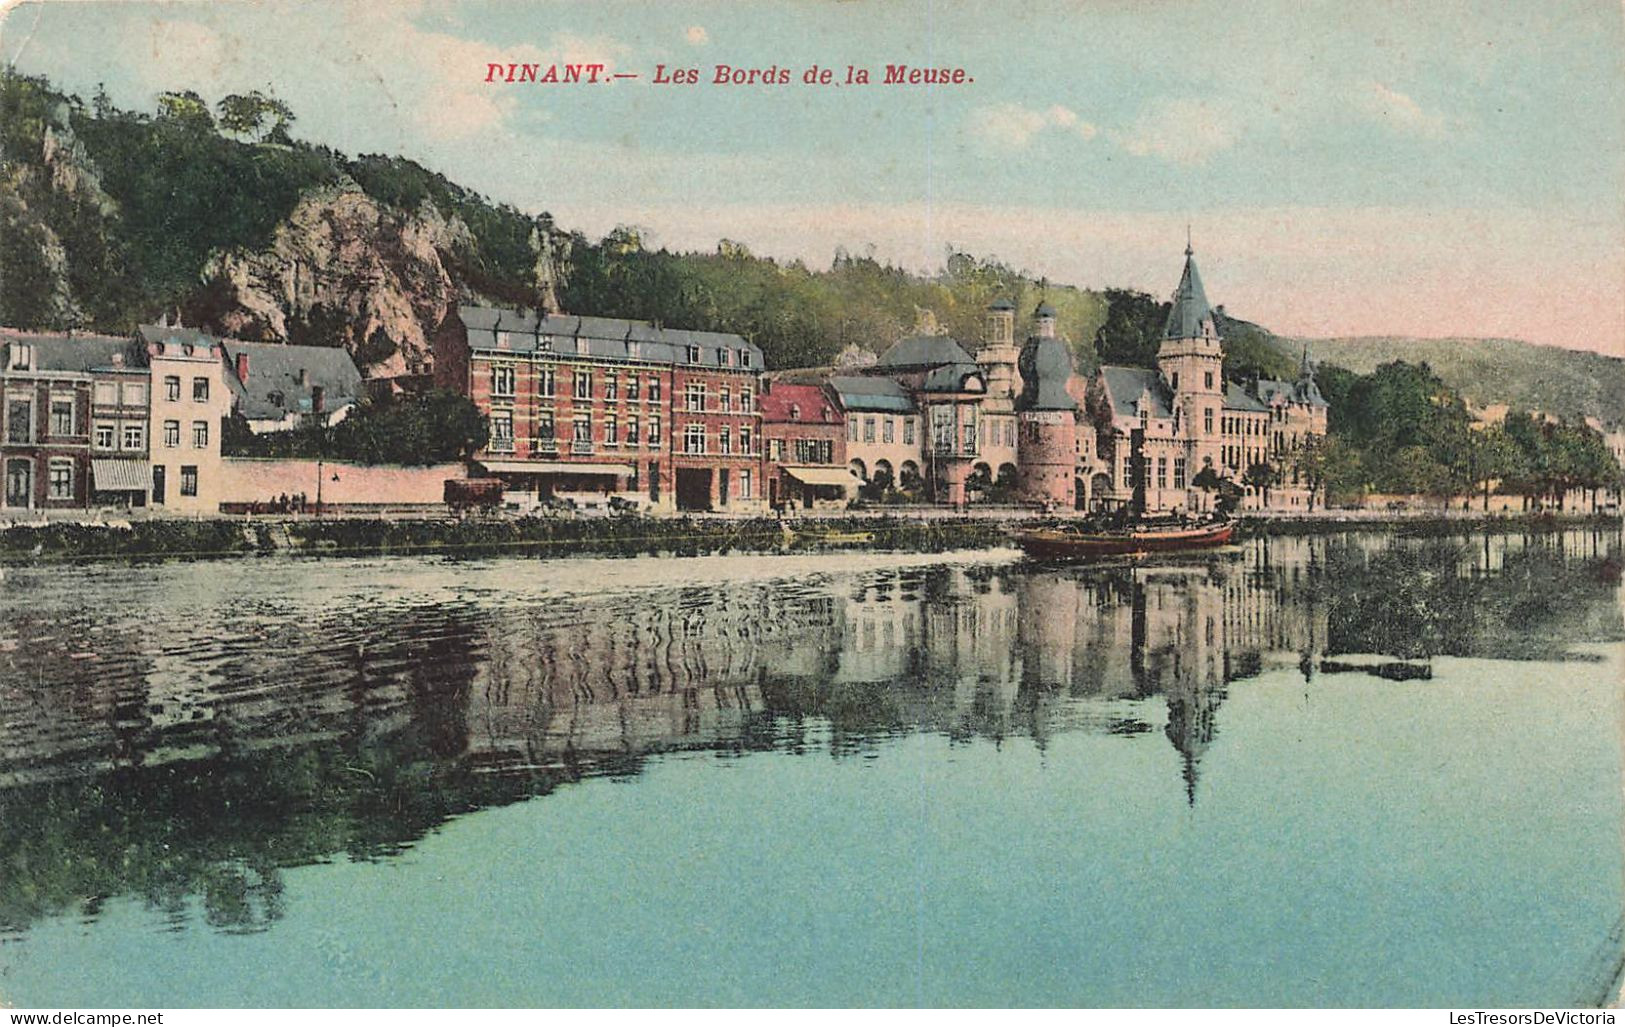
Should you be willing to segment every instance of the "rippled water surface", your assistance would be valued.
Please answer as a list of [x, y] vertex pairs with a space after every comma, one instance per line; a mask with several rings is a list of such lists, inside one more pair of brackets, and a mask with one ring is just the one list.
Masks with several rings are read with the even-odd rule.
[[1256, 541], [1214, 553], [1085, 567], [1033, 566], [1010, 553], [606, 560], [286, 559], [7, 569], [0, 581], [0, 1004], [28, 1006], [349, 1005], [1569, 1005], [1602, 999], [1622, 956], [1620, 535], [1618, 531], [1410, 538], [1368, 533]]

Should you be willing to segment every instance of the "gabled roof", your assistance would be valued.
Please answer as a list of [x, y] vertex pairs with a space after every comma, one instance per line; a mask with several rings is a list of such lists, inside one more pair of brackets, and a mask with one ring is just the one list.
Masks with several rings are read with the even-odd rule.
[[986, 392], [985, 374], [976, 363], [955, 363], [934, 368], [926, 374], [921, 387], [922, 391], [951, 393], [968, 392]]
[[1139, 416], [1138, 403], [1148, 392], [1151, 403], [1150, 416], [1160, 418], [1172, 417], [1172, 394], [1156, 371], [1144, 368], [1104, 365], [1099, 368], [1115, 416], [1126, 417]]
[[[456, 310], [471, 348], [488, 351], [506, 350], [517, 353], [552, 352], [566, 356], [584, 356], [672, 364], [764, 368], [762, 350], [736, 334], [665, 328], [638, 320], [538, 313], [462, 304]], [[698, 361], [689, 360], [689, 347], [698, 347]], [[726, 352], [727, 362], [719, 358], [719, 351]]]
[[830, 387], [835, 390], [842, 406], [849, 411], [866, 411], [900, 413], [914, 413], [916, 408], [907, 391], [893, 379], [876, 376], [832, 376], [829, 380]]
[[1211, 319], [1211, 310], [1196, 267], [1192, 250], [1188, 245], [1184, 267], [1163, 332], [1164, 338], [1179, 339], [1198, 337], [1202, 335], [1202, 321]]
[[1270, 379], [1260, 379], [1254, 387], [1255, 393], [1262, 402], [1268, 404], [1278, 400], [1287, 403], [1294, 403], [1317, 407], [1324, 407], [1328, 406], [1312, 377], [1305, 377], [1294, 383]]
[[[355, 403], [362, 393], [362, 377], [348, 352], [342, 348], [246, 342], [232, 339], [218, 340], [228, 361], [227, 382], [235, 397], [237, 411], [250, 420], [282, 420], [290, 414], [311, 413], [314, 408], [314, 388], [322, 388], [324, 409], [333, 411]], [[239, 380], [236, 374], [240, 357], [247, 357], [247, 380]], [[302, 370], [306, 378], [303, 385], [298, 381]]]
[[876, 367], [892, 369], [908, 367], [933, 367], [951, 364], [975, 363], [973, 357], [954, 339], [945, 335], [917, 335], [904, 338], [893, 344], [878, 360]]
[[842, 415], [827, 393], [817, 385], [776, 382], [760, 396], [759, 405], [765, 423], [839, 423]]
[[[35, 370], [80, 373], [104, 371], [138, 369], [145, 365], [144, 353], [140, 352], [129, 337], [111, 336], [92, 334], [6, 332], [0, 334], [0, 344], [22, 344], [31, 347], [30, 372]], [[9, 369], [0, 366], [0, 372]]]
[[1244, 387], [1232, 382], [1227, 382], [1224, 401], [1223, 405], [1224, 409], [1256, 413], [1267, 412], [1269, 408], [1258, 399], [1248, 393]]

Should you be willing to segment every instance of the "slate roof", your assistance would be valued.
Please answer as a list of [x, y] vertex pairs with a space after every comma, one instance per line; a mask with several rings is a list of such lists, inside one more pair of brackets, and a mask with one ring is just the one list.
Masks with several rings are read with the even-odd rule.
[[840, 375], [830, 377], [829, 384], [835, 390], [843, 407], [849, 411], [866, 411], [900, 413], [914, 413], [916, 408], [907, 391], [893, 379], [876, 376], [850, 376]]
[[1312, 377], [1305, 377], [1294, 383], [1270, 379], [1260, 379], [1256, 384], [1255, 388], [1258, 398], [1267, 405], [1279, 395], [1285, 402], [1305, 404], [1314, 407], [1324, 407], [1328, 406]]
[[1225, 396], [1223, 405], [1224, 409], [1255, 413], [1268, 412], [1269, 407], [1250, 394], [1244, 387], [1232, 382], [1227, 382]]
[[974, 359], [955, 339], [945, 335], [917, 335], [902, 338], [883, 353], [875, 366], [882, 368], [931, 367], [953, 364], [974, 364]]
[[[842, 415], [826, 392], [817, 385], [776, 382], [759, 396], [760, 410], [765, 423], [839, 423]], [[799, 410], [799, 418], [792, 416], [792, 405]]]
[[1137, 416], [1139, 412], [1137, 405], [1142, 396], [1149, 390], [1152, 402], [1150, 416], [1160, 418], [1171, 417], [1173, 413], [1171, 405], [1172, 394], [1156, 371], [1144, 368], [1103, 365], [1100, 369], [1115, 415], [1125, 417]]
[[[281, 420], [289, 415], [313, 412], [313, 387], [322, 387], [324, 408], [333, 411], [355, 403], [362, 393], [362, 376], [347, 351], [336, 347], [298, 346], [219, 339], [228, 361], [227, 382], [235, 397], [237, 410], [250, 420]], [[248, 357], [248, 381], [238, 381], [236, 371], [239, 354]], [[298, 379], [301, 368], [307, 373], [306, 385], [300, 385]]]
[[[145, 366], [144, 355], [128, 337], [87, 334], [5, 332], [0, 335], [0, 344], [26, 344], [32, 349], [29, 372], [38, 370], [77, 373], [114, 370], [115, 357], [122, 358], [124, 370], [139, 370]], [[1, 374], [9, 369], [9, 356], [5, 367], [0, 369]]]
[[1015, 409], [1025, 411], [1068, 411], [1078, 409], [1076, 402], [1066, 387], [1072, 373], [1071, 357], [1065, 343], [1058, 338], [1035, 336], [1027, 339], [1017, 361], [1024, 389], [1015, 401]]
[[[974, 363], [955, 363], [934, 368], [926, 374], [921, 387], [923, 392], [938, 392], [955, 393], [973, 391], [986, 391], [985, 376], [980, 366]], [[979, 380], [975, 387], [968, 387], [966, 380], [975, 375]]]
[[[748, 366], [758, 370], [764, 367], [762, 350], [738, 335], [659, 327], [639, 320], [552, 314], [541, 316], [534, 312], [464, 305], [458, 307], [458, 316], [466, 330], [469, 347], [485, 351], [500, 351], [498, 332], [508, 333], [508, 351], [519, 353], [549, 351], [562, 355], [689, 365], [688, 346], [699, 346], [699, 366], [747, 366], [740, 352], [748, 353]], [[728, 364], [719, 361], [718, 349], [730, 351]]]
[[177, 342], [183, 345], [190, 344], [196, 347], [205, 348], [217, 344], [222, 340], [197, 328], [181, 326], [155, 325], [140, 325], [137, 330], [138, 336], [143, 343], [160, 343]]
[[1211, 310], [1194, 261], [1193, 251], [1187, 246], [1185, 265], [1163, 332], [1164, 337], [1170, 339], [1192, 338], [1202, 335], [1201, 325], [1204, 319], [1211, 320]]

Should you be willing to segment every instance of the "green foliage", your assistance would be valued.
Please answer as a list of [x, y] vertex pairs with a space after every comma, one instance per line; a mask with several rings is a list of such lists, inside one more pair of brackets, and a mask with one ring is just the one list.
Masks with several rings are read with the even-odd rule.
[[1106, 289], [1104, 295], [1107, 307], [1106, 315], [1095, 336], [1095, 348], [1102, 363], [1155, 368], [1157, 355], [1171, 304], [1157, 301], [1148, 294], [1134, 290]]
[[270, 139], [282, 144], [291, 143], [287, 130], [295, 119], [293, 111], [286, 103], [256, 90], [245, 94], [231, 94], [218, 101], [219, 126], [224, 130], [251, 140]]
[[425, 465], [466, 460], [488, 443], [488, 423], [471, 401], [448, 390], [436, 389], [420, 397], [360, 403], [339, 425], [327, 428], [312, 424], [290, 431], [254, 435], [244, 420], [235, 415], [225, 421], [222, 437], [223, 451], [229, 456], [322, 459], [370, 464]]

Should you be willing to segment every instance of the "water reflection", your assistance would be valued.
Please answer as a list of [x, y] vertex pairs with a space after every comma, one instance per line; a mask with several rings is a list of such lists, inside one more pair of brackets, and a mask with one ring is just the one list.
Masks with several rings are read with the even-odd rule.
[[683, 749], [730, 755], [768, 749], [849, 758], [872, 754], [902, 734], [936, 733], [957, 741], [1023, 738], [1042, 748], [1060, 732], [1164, 736], [1180, 756], [1179, 801], [1199, 802], [1203, 757], [1220, 737], [1219, 713], [1229, 685], [1267, 670], [1296, 669], [1310, 690], [1324, 658], [1342, 654], [1547, 660], [1581, 656], [1584, 645], [1621, 641], [1618, 531], [1403, 539], [1374, 533], [1261, 540], [1215, 554], [1086, 567], [1042, 567], [1011, 561], [920, 562], [848, 572], [832, 557], [800, 564], [737, 557], [748, 579], [659, 585], [673, 565], [640, 561], [630, 573], [648, 580], [607, 592], [546, 581], [592, 565], [502, 561], [461, 564], [420, 561], [288, 562], [8, 571], [0, 608], [0, 925], [13, 932], [63, 912], [94, 918], [110, 896], [137, 896], [182, 929], [195, 917], [219, 931], [263, 931], [283, 915], [281, 868], [334, 858], [385, 859], [457, 814], [545, 794], [587, 774], [637, 775], [651, 757]]

